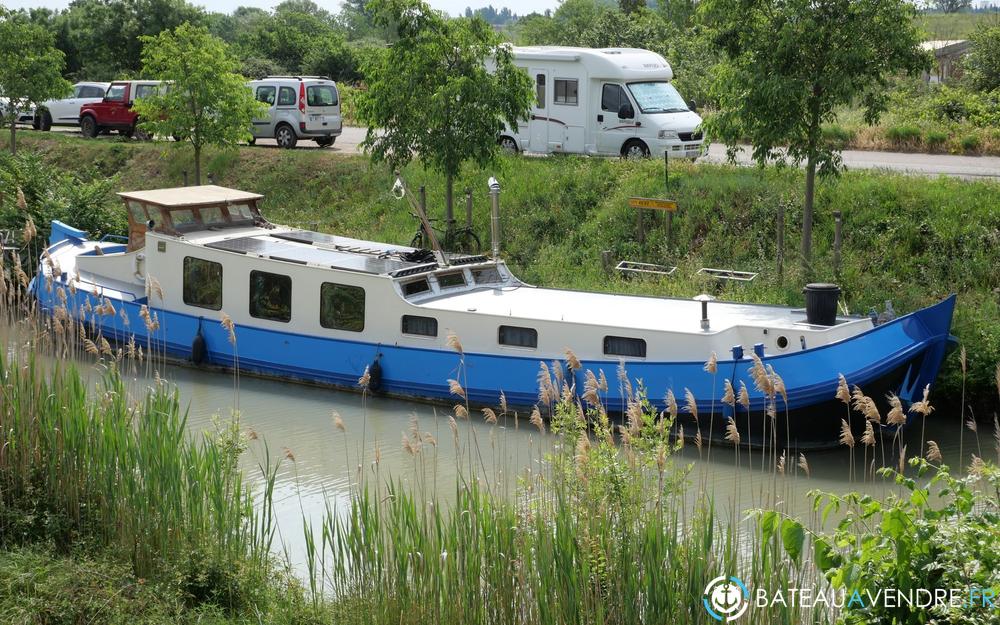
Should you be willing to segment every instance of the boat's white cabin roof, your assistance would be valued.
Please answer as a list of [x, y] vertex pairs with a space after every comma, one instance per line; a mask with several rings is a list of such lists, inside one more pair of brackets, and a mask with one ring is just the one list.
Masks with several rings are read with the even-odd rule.
[[121, 197], [159, 206], [166, 207], [203, 206], [202, 205], [235, 203], [262, 199], [263, 195], [212, 185], [182, 187], [118, 193]]

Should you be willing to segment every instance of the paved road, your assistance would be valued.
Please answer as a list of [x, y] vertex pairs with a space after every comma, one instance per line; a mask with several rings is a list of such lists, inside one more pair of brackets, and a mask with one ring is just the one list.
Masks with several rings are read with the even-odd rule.
[[[880, 169], [910, 174], [931, 176], [944, 175], [967, 179], [989, 179], [1000, 180], [1000, 157], [951, 155], [846, 150], [842, 152], [843, 162], [848, 169]], [[331, 148], [326, 148], [327, 152], [347, 154], [359, 153], [359, 144], [364, 138], [366, 129], [354, 127], [345, 127], [342, 134]], [[726, 158], [725, 146], [717, 144], [710, 146], [708, 154], [701, 158], [700, 162], [724, 162]], [[745, 165], [751, 164], [749, 147], [743, 147], [737, 156], [737, 163]], [[266, 148], [277, 149], [274, 141], [269, 138], [257, 141], [257, 146]], [[302, 149], [319, 149], [314, 141], [300, 141], [298, 147]], [[54, 128], [62, 132], [78, 132], [74, 127]]]

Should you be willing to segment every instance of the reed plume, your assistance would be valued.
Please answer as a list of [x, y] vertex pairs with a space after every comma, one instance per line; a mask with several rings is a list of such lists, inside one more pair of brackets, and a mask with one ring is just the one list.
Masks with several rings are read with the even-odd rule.
[[469, 414], [467, 408], [462, 404], [456, 404], [454, 407], [454, 412], [456, 416], [461, 419], [469, 419]]
[[454, 379], [448, 379], [449, 391], [452, 394], [460, 397], [463, 399], [467, 399], [466, 392], [458, 381]]
[[900, 450], [899, 457], [898, 470], [901, 475], [905, 472], [906, 462], [906, 457], [907, 445], [903, 445]]
[[346, 432], [346, 428], [343, 420], [340, 415], [337, 411], [332, 411], [332, 418], [334, 426], [338, 431], [342, 432]]
[[446, 345], [451, 348], [457, 352], [461, 355], [464, 355], [464, 350], [461, 342], [458, 336], [453, 332], [449, 331], [447, 335]]
[[672, 420], [676, 418], [679, 412], [678, 405], [677, 401], [672, 389], [668, 389], [666, 395], [666, 408], [669, 415]]
[[537, 405], [534, 406], [529, 419], [529, 422], [537, 428], [540, 433], [545, 433], [545, 426], [539, 410]]
[[590, 369], [585, 372], [584, 391], [581, 398], [590, 405], [595, 407], [601, 403], [598, 391], [598, 380]]
[[18, 209], [22, 212], [27, 212], [27, 204], [25, 196], [20, 186], [16, 187], [16, 202]]
[[811, 476], [809, 464], [804, 453], [799, 453], [798, 467], [805, 472], [807, 478]]
[[570, 348], [566, 348], [565, 351], [567, 363], [568, 367], [573, 371], [578, 371], [582, 369], [582, 365], [581, 363], [575, 354]]
[[862, 444], [868, 447], [873, 447], [876, 443], [876, 439], [873, 426], [871, 420], [866, 420], [865, 425], [865, 431], [861, 439]]
[[721, 400], [723, 404], [728, 405], [731, 407], [735, 407], [736, 400], [735, 399], [735, 394], [733, 386], [729, 379], [725, 379], [724, 384], [724, 393]]
[[776, 465], [776, 469], [779, 475], [785, 475], [786, 450], [782, 450], [781, 454], [778, 460]]
[[838, 374], [838, 385], [835, 397], [846, 405], [851, 406], [851, 394], [846, 379], [843, 374]]
[[698, 418], [698, 410], [696, 400], [692, 392], [687, 388], [685, 388], [685, 409], [697, 422]]
[[929, 440], [927, 443], [927, 448], [926, 457], [928, 461], [933, 462], [942, 463], [942, 454], [938, 445], [935, 441]]
[[736, 425], [735, 418], [729, 417], [727, 422], [725, 440], [734, 444], [735, 447], [738, 447], [741, 441], [740, 434]]
[[718, 360], [717, 355], [715, 351], [713, 351], [704, 366], [704, 371], [713, 375], [717, 373], [718, 365]]
[[745, 410], [750, 411], [750, 399], [747, 387], [742, 380], [740, 383], [740, 388], [737, 401]]
[[358, 381], [358, 385], [366, 392], [369, 388], [371, 378], [369, 368], [369, 366], [366, 366], [362, 375]]
[[485, 422], [492, 425], [497, 423], [497, 415], [492, 409], [488, 407], [484, 407], [482, 410], [484, 417]]
[[890, 410], [887, 416], [887, 423], [891, 425], [902, 425], [906, 423], [906, 417], [903, 411], [901, 401], [895, 393], [888, 393], [887, 398], [890, 405]]

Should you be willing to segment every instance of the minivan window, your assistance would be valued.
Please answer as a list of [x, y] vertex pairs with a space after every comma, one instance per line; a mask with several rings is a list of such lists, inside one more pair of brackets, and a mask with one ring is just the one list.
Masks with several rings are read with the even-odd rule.
[[640, 110], [644, 113], [661, 113], [684, 112], [690, 110], [683, 98], [671, 84], [663, 81], [649, 82], [629, 83], [628, 86]]
[[256, 92], [256, 100], [272, 106], [275, 102], [276, 92], [276, 87], [272, 86], [258, 86]]
[[338, 104], [337, 94], [335, 88], [329, 85], [317, 85], [307, 87], [307, 104], [310, 106], [334, 106]]
[[281, 87], [279, 92], [278, 101], [278, 106], [283, 106], [294, 105], [296, 102], [296, 94], [294, 89], [290, 87]]
[[106, 100], [111, 101], [123, 101], [125, 96], [125, 85], [112, 85], [109, 89], [105, 97]]
[[93, 86], [84, 86], [80, 88], [78, 97], [85, 98], [100, 98], [105, 95], [105, 91], [101, 87]]
[[628, 102], [621, 86], [616, 84], [603, 84], [601, 109], [604, 111], [608, 111], [616, 113], [620, 110], [621, 105]]

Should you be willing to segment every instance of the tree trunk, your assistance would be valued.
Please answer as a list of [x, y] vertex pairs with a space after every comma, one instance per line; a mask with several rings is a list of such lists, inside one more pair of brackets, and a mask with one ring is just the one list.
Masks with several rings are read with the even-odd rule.
[[806, 185], [804, 203], [802, 237], [801, 247], [802, 263], [804, 274], [807, 279], [811, 277], [812, 270], [811, 259], [811, 251], [813, 216], [814, 194], [816, 170], [815, 156], [811, 154], [807, 160], [806, 173]]
[[199, 144], [194, 144], [194, 149], [195, 185], [202, 185], [201, 170], [201, 148]]
[[446, 178], [446, 231], [450, 239], [454, 224], [453, 201], [453, 194], [454, 178], [452, 174], [448, 174]]
[[16, 129], [16, 121], [12, 119], [10, 129], [10, 143], [9, 147], [12, 155], [16, 155], [16, 135], [15, 137]]

